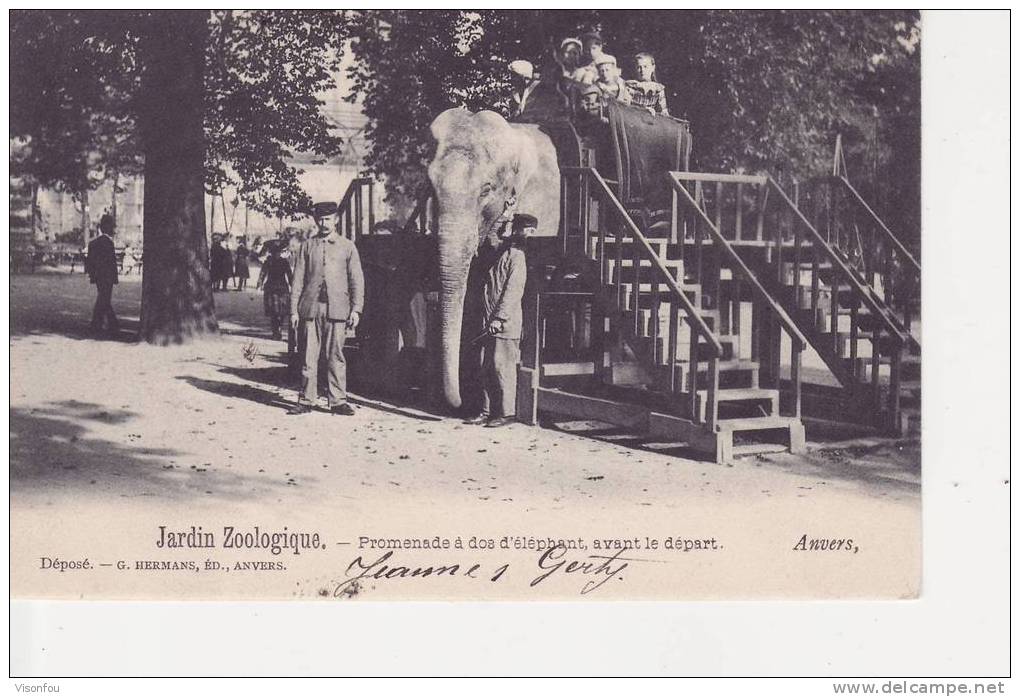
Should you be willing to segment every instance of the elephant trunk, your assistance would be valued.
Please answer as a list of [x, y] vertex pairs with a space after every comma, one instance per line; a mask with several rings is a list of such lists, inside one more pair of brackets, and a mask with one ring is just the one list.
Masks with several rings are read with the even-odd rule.
[[443, 389], [446, 400], [455, 409], [461, 406], [459, 367], [464, 304], [471, 261], [475, 252], [476, 236], [469, 220], [451, 224], [441, 220], [439, 232], [439, 262], [442, 364]]

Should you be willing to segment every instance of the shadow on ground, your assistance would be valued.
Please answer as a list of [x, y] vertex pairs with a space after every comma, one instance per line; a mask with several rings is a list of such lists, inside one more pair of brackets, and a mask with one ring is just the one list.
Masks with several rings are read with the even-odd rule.
[[144, 497], [149, 496], [176, 501], [185, 501], [211, 496], [218, 498], [241, 499], [251, 496], [253, 490], [264, 491], [268, 488], [282, 488], [285, 484], [268, 478], [252, 478], [228, 471], [217, 464], [187, 465], [177, 461], [186, 454], [169, 448], [145, 448], [139, 434], [128, 434], [126, 444], [94, 436], [93, 430], [103, 424], [128, 425], [140, 415], [125, 409], [111, 409], [92, 403], [68, 401], [33, 409], [12, 409], [10, 415], [10, 482], [12, 495], [43, 495]]

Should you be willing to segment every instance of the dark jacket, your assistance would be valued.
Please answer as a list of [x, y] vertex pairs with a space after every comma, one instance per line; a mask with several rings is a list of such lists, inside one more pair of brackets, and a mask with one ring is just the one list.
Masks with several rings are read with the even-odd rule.
[[316, 236], [305, 241], [300, 248], [294, 268], [291, 296], [291, 305], [302, 319], [313, 319], [318, 301], [320, 288], [325, 282], [328, 301], [328, 320], [347, 320], [352, 312], [362, 313], [364, 302], [364, 277], [357, 249], [353, 242], [334, 233], [328, 236]]
[[211, 273], [213, 280], [229, 279], [233, 274], [233, 262], [231, 253], [219, 243], [213, 243], [210, 251]]
[[520, 339], [522, 334], [523, 316], [522, 303], [527, 277], [526, 257], [523, 250], [515, 246], [509, 246], [500, 255], [489, 271], [483, 298], [485, 323], [487, 327], [493, 320], [503, 320], [503, 330], [495, 338]]
[[289, 294], [291, 286], [291, 279], [292, 275], [291, 268], [287, 261], [283, 258], [270, 256], [264, 263], [258, 280], [257, 285], [262, 287], [267, 292], [282, 293]]
[[118, 283], [118, 269], [114, 244], [113, 240], [102, 233], [88, 244], [86, 263], [86, 270], [90, 278], [91, 283], [99, 285], [112, 285]]

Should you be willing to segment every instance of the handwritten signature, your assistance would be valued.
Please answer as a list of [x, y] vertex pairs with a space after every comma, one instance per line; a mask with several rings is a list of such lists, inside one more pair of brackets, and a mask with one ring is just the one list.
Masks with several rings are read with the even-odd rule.
[[[362, 587], [365, 580], [424, 579], [429, 578], [458, 577], [499, 582], [510, 569], [510, 564], [506, 563], [486, 569], [480, 564], [443, 563], [424, 566], [403, 565], [394, 561], [392, 549], [370, 561], [359, 555], [347, 567], [344, 580], [338, 583], [333, 590], [333, 598], [350, 597], [352, 589]], [[580, 589], [580, 595], [586, 595], [600, 588], [613, 579], [623, 580], [623, 572], [634, 562], [648, 562], [653, 560], [622, 556], [626, 550], [620, 549], [610, 556], [594, 554], [572, 559], [568, 555], [568, 549], [561, 544], [545, 550], [537, 560], [537, 574], [530, 579], [529, 586], [535, 587], [556, 576], [575, 575], [584, 579]]]

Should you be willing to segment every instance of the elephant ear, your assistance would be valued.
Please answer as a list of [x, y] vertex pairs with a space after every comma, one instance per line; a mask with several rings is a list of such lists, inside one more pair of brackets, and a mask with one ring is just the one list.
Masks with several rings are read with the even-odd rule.
[[470, 118], [470, 112], [461, 107], [455, 107], [445, 111], [435, 118], [431, 125], [430, 129], [433, 136], [437, 142], [441, 143], [448, 139], [450, 135], [458, 132], [461, 128], [466, 120]]
[[501, 180], [512, 181], [517, 189], [523, 188], [534, 174], [537, 161], [532, 152], [533, 146], [518, 129], [514, 127], [496, 112], [485, 110], [474, 115], [473, 123], [488, 136], [482, 141], [489, 152], [491, 161], [500, 163], [498, 176]]

